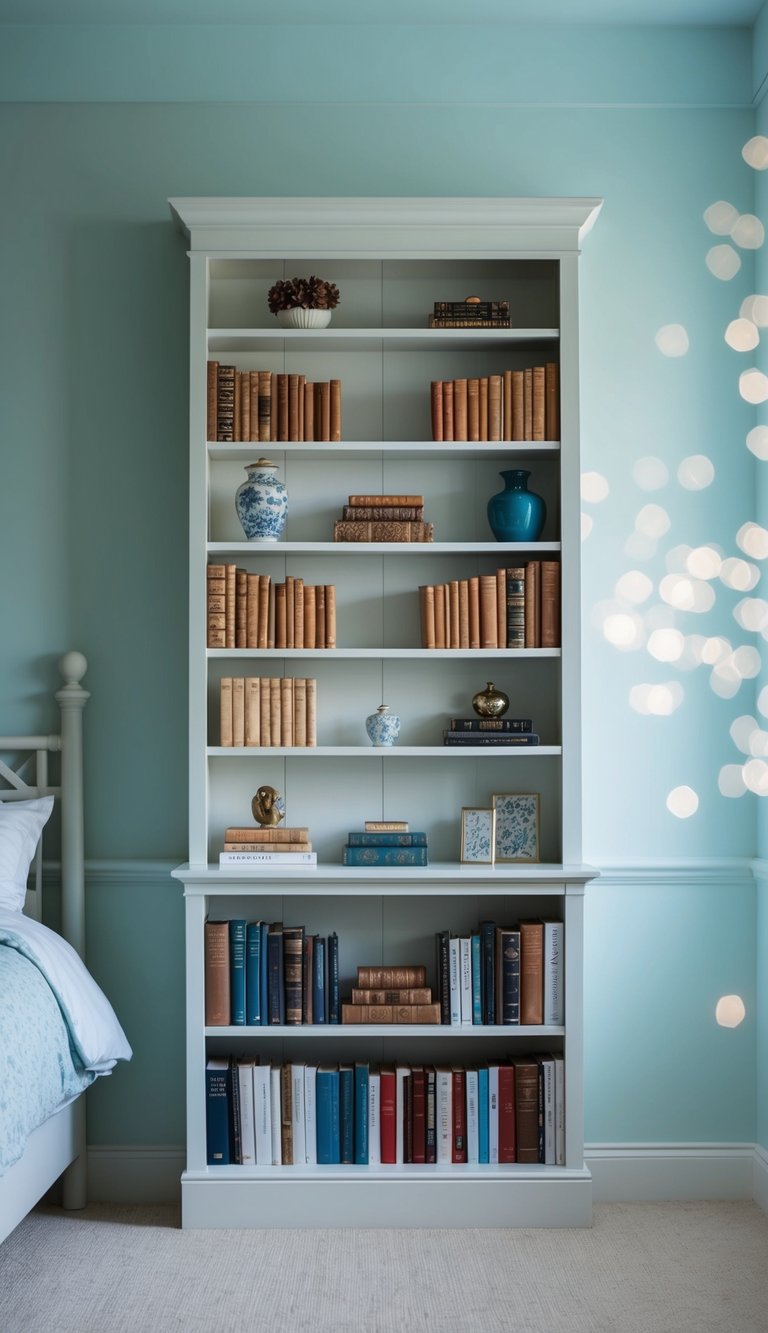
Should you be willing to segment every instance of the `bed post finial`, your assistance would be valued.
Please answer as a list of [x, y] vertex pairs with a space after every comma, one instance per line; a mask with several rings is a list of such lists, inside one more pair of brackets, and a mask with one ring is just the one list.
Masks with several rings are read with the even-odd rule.
[[87, 660], [82, 653], [73, 650], [66, 653], [59, 659], [58, 666], [60, 672], [64, 679], [65, 687], [79, 687], [81, 681], [87, 670]]

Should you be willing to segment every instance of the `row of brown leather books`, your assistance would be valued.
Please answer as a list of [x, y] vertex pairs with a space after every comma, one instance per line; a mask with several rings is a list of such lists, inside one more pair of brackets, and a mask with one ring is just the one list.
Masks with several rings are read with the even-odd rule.
[[209, 360], [207, 364], [207, 437], [209, 441], [232, 442], [333, 442], [341, 440], [341, 381], [337, 379], [319, 382], [309, 382], [304, 374], [278, 373], [263, 370], [239, 371], [236, 367]]
[[336, 648], [336, 585], [307, 585], [301, 577], [287, 576], [284, 583], [274, 583], [269, 575], [251, 573], [232, 564], [210, 564], [207, 568], [207, 647], [227, 648]]
[[424, 495], [402, 493], [390, 494], [349, 495], [347, 504], [343, 508], [343, 518], [334, 522], [333, 531], [333, 542], [411, 542], [424, 543], [433, 541], [434, 524], [424, 521]]
[[341, 1024], [410, 1024], [417, 1023], [431, 1025], [440, 1023], [440, 1004], [433, 1002], [431, 988], [426, 986], [426, 968], [422, 965], [393, 967], [357, 967], [357, 985], [352, 989], [351, 1000], [341, 1004]]
[[316, 719], [317, 713], [317, 679], [298, 677], [223, 677], [220, 682], [220, 746], [225, 747], [313, 747], [317, 745]]
[[496, 569], [495, 574], [475, 576], [438, 585], [420, 585], [421, 646], [430, 649], [553, 648], [560, 647], [560, 562], [536, 560], [522, 566]]
[[545, 365], [484, 376], [431, 382], [431, 415], [433, 440], [450, 442], [557, 441], [560, 433], [559, 413], [558, 366], [550, 361]]

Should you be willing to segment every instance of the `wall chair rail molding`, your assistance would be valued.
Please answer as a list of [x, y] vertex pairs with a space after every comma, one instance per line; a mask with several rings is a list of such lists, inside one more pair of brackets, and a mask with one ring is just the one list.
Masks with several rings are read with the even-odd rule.
[[682, 858], [673, 860], [639, 859], [628, 860], [621, 863], [602, 864], [598, 862], [600, 873], [595, 883], [602, 887], [627, 887], [666, 883], [671, 884], [690, 884], [694, 883], [748, 888], [754, 886], [754, 879], [760, 875], [757, 865], [763, 865], [763, 877], [768, 878], [768, 861], [758, 863], [748, 858], [708, 858], [704, 859]]

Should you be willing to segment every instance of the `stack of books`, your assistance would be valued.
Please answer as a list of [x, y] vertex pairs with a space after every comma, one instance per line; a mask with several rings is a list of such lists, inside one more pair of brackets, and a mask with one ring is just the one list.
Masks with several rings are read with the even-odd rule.
[[341, 1004], [341, 1020], [343, 1024], [438, 1024], [442, 1021], [440, 1003], [433, 1002], [432, 989], [426, 986], [426, 968], [421, 965], [375, 967], [365, 966], [357, 968], [357, 984], [352, 989], [350, 1001]]
[[449, 719], [449, 727], [443, 730], [443, 743], [447, 746], [465, 745], [476, 746], [535, 746], [540, 744], [540, 735], [532, 731], [532, 720], [527, 718], [453, 718]]
[[425, 543], [433, 541], [434, 524], [424, 521], [424, 495], [406, 494], [372, 494], [368, 495], [350, 495], [344, 508], [342, 519], [334, 522], [333, 535], [334, 542], [412, 542]]
[[494, 574], [475, 576], [439, 585], [421, 585], [419, 589], [420, 605], [421, 645], [425, 648], [556, 648], [560, 646], [561, 627], [560, 606], [560, 563], [553, 560], [531, 560], [524, 566], [497, 569]]
[[477, 298], [469, 298], [463, 301], [434, 301], [433, 313], [429, 318], [429, 328], [477, 328], [502, 329], [510, 327], [509, 301], [484, 301]]
[[510, 927], [501, 927], [492, 921], [482, 921], [473, 933], [458, 938], [445, 929], [436, 933], [437, 994], [442, 1024], [454, 1026], [493, 1025], [537, 1025], [560, 1026], [564, 1023], [563, 961], [564, 955], [564, 923], [558, 920], [533, 919], [518, 922]]
[[207, 567], [207, 647], [216, 648], [336, 648], [336, 585], [306, 585], [302, 577], [286, 576], [285, 583], [273, 583], [269, 575], [252, 573], [233, 564], [210, 563]]
[[280, 867], [294, 865], [309, 866], [317, 864], [317, 854], [313, 852], [308, 829], [304, 827], [227, 827], [224, 848], [218, 859], [221, 866], [243, 866], [250, 869], [263, 868], [270, 871]]
[[348, 835], [348, 840], [343, 849], [342, 864], [350, 866], [428, 866], [428, 851], [427, 834], [423, 832], [410, 832], [407, 821], [367, 821], [363, 831], [351, 831]]
[[280, 922], [233, 920], [206, 920], [204, 928], [205, 1026], [261, 1026], [339, 1023], [339, 991], [338, 938], [335, 932], [326, 937], [306, 933], [304, 926], [287, 926]]
[[555, 441], [559, 438], [558, 366], [554, 361], [544, 365], [483, 376], [431, 381], [431, 415], [433, 440], [450, 442]]
[[225, 747], [315, 747], [317, 743], [316, 725], [317, 707], [317, 683], [315, 678], [287, 677], [223, 677], [220, 682], [220, 746]]
[[341, 440], [341, 380], [310, 383], [305, 375], [278, 373], [260, 370], [238, 371], [236, 367], [209, 360], [207, 364], [207, 437], [209, 441], [234, 442], [337, 442]]

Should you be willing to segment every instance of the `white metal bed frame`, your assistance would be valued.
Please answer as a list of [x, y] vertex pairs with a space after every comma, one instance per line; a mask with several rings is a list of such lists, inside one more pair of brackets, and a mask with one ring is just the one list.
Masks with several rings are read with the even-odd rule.
[[[60, 735], [0, 736], [0, 751], [14, 757], [9, 763], [0, 759], [0, 801], [29, 799], [50, 794], [59, 799], [61, 822], [61, 933], [83, 958], [85, 945], [82, 738], [82, 713], [90, 694], [80, 685], [88, 664], [81, 652], [67, 652], [58, 663], [64, 683], [55, 696], [60, 708]], [[64, 1208], [77, 1209], [86, 1206], [86, 1159], [85, 1100], [83, 1094], [54, 1114], [29, 1136], [23, 1156], [0, 1179], [0, 1238], [1, 1242], [63, 1173], [62, 1198]], [[27, 914], [40, 920], [42, 903], [42, 840], [38, 847], [24, 908]], [[60, 784], [48, 785], [48, 755], [60, 751]]]

